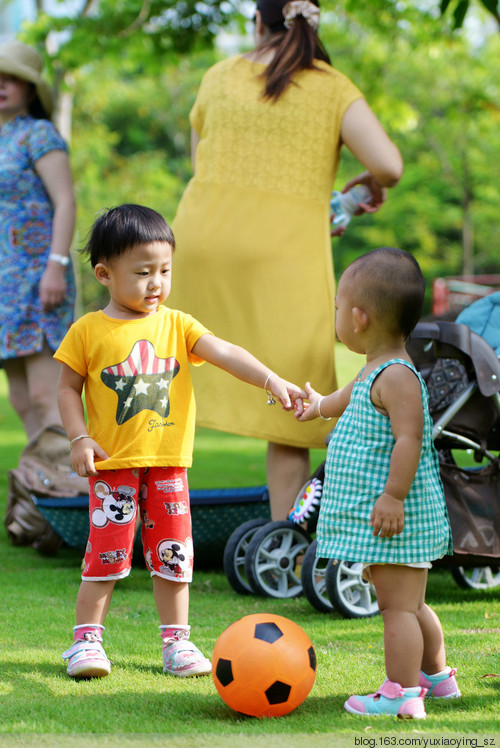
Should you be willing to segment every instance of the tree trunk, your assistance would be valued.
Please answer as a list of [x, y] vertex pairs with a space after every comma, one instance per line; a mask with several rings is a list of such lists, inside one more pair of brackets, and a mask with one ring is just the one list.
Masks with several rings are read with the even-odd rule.
[[474, 234], [472, 218], [471, 204], [470, 199], [467, 198], [464, 202], [464, 215], [462, 235], [463, 247], [463, 275], [471, 278], [474, 274]]

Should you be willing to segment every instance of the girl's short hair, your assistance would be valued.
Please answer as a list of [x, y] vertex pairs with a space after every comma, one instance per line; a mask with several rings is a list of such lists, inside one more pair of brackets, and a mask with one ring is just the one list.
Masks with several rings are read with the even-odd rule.
[[175, 249], [175, 239], [171, 228], [162, 215], [150, 208], [135, 204], [123, 204], [107, 210], [98, 217], [91, 228], [87, 242], [82, 251], [90, 260], [92, 267], [103, 261], [109, 261], [122, 255], [137, 244], [146, 244], [154, 242], [165, 242]]
[[348, 268], [352, 274], [351, 278], [357, 278], [356, 296], [359, 300], [359, 306], [370, 308], [391, 332], [402, 334], [406, 340], [419, 320], [422, 312], [425, 295], [425, 282], [419, 265], [415, 258], [406, 251], [389, 247], [381, 247], [357, 258]]

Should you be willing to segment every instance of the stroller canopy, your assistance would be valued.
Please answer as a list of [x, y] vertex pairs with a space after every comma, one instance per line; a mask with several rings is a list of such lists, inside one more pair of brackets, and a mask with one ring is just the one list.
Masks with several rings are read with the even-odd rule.
[[494, 350], [496, 355], [500, 357], [500, 290], [487, 296], [471, 304], [470, 306], [460, 313], [456, 320], [456, 323], [465, 324], [472, 330], [484, 338]]

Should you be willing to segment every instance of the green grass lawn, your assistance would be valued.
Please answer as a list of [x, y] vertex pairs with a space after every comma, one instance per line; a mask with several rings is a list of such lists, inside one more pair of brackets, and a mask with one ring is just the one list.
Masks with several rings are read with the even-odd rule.
[[[30, 547], [11, 547], [2, 524], [0, 531], [1, 614], [0, 619], [0, 745], [102, 745], [259, 746], [299, 746], [305, 742], [317, 746], [345, 746], [422, 745], [409, 740], [433, 736], [494, 735], [500, 741], [500, 678], [484, 677], [500, 671], [500, 590], [467, 591], [457, 587], [448, 570], [432, 570], [427, 598], [442, 620], [447, 642], [449, 663], [458, 668], [462, 700], [430, 702], [426, 722], [402, 721], [384, 717], [373, 719], [348, 715], [342, 705], [349, 694], [373, 691], [383, 679], [382, 618], [354, 620], [315, 611], [305, 598], [282, 600], [240, 596], [233, 592], [221, 571], [196, 571], [191, 594], [192, 639], [209, 655], [219, 634], [234, 620], [253, 612], [274, 612], [294, 620], [308, 633], [315, 647], [318, 664], [316, 682], [307, 700], [287, 717], [260, 720], [244, 717], [230, 710], [218, 696], [211, 678], [176, 680], [161, 673], [161, 646], [149, 575], [138, 559], [129, 578], [118, 584], [106, 624], [105, 645], [113, 666], [109, 678], [78, 683], [67, 678], [60, 654], [71, 642], [75, 599], [80, 579], [81, 554], [65, 547], [54, 557], [44, 557]], [[264, 484], [265, 443], [202, 431], [198, 433], [190, 485], [200, 487]], [[20, 425], [7, 403], [5, 377], [0, 371], [0, 506], [4, 514], [8, 469], [15, 465], [24, 440]], [[346, 382], [359, 367], [359, 359], [340, 355], [341, 380]], [[325, 454], [319, 449], [312, 460], [319, 462]]]

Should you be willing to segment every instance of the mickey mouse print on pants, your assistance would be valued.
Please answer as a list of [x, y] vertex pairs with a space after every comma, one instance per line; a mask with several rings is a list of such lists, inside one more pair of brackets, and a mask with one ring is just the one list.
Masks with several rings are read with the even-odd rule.
[[92, 524], [96, 527], [105, 527], [109, 522], [122, 525], [127, 524], [134, 520], [136, 515], [136, 505], [134, 500], [135, 490], [131, 487], [124, 485], [119, 486], [114, 491], [107, 482], [101, 480], [95, 483], [94, 492], [96, 496], [102, 503], [101, 508], [95, 508], [92, 513]]

